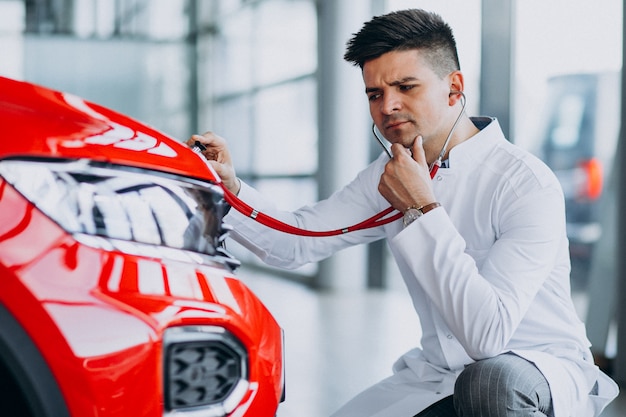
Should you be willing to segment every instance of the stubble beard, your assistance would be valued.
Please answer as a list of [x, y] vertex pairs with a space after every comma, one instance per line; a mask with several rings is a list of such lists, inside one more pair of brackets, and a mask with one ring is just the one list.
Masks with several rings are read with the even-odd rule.
[[415, 122], [411, 117], [404, 115], [397, 115], [393, 117], [385, 117], [382, 122], [383, 126], [393, 125], [394, 123], [403, 122], [402, 127], [385, 129], [385, 137], [392, 143], [397, 143], [406, 148], [411, 148], [416, 138], [419, 134], [419, 129]]

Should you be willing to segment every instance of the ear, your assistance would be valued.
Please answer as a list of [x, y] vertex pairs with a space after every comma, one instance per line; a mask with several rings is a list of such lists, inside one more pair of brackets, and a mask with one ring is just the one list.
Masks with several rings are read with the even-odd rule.
[[462, 98], [460, 93], [464, 91], [464, 78], [462, 72], [457, 70], [449, 74], [449, 86], [450, 90], [449, 99], [449, 105], [453, 106]]

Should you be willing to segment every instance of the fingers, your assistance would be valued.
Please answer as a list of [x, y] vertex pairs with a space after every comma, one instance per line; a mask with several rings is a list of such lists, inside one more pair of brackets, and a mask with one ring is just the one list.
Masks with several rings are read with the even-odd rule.
[[422, 136], [417, 136], [408, 149], [399, 144], [393, 144], [391, 148], [393, 157], [386, 165], [380, 179], [378, 189], [382, 196], [396, 209], [403, 210], [407, 207], [421, 203], [434, 201], [431, 181], [423, 144]]
[[216, 146], [225, 146], [225, 140], [211, 131], [207, 131], [201, 135], [197, 134], [192, 135], [192, 137], [186, 143], [192, 143], [196, 141], [200, 141], [205, 146], [211, 145]]
[[203, 145], [208, 148], [221, 148], [226, 146], [226, 143], [224, 139], [218, 136], [211, 132], [206, 132], [202, 135], [196, 134], [192, 135], [190, 139], [186, 142], [189, 146], [193, 146], [196, 141], [200, 142]]
[[200, 142], [205, 148], [200, 152], [211, 166], [220, 177], [225, 186], [232, 192], [236, 194], [239, 192], [241, 186], [232, 163], [226, 140], [219, 136], [211, 132], [206, 132], [201, 135], [195, 134], [190, 137], [185, 143], [190, 147], [194, 146], [196, 142]]
[[208, 161], [216, 161], [222, 163], [230, 163], [230, 156], [226, 142], [223, 138], [211, 132], [206, 132], [201, 135], [195, 134], [191, 136], [191, 138], [186, 141], [187, 146], [192, 147], [199, 141], [205, 148], [201, 152]]
[[399, 144], [392, 144], [391, 148], [392, 156], [394, 157], [398, 157], [401, 155], [408, 155], [414, 160], [422, 165], [428, 166], [426, 159], [425, 153], [423, 147], [423, 139], [421, 135], [417, 135], [409, 149]]
[[425, 153], [423, 147], [423, 139], [421, 135], [418, 135], [414, 141], [411, 148], [412, 154], [413, 159], [417, 162], [421, 164], [427, 164]]
[[194, 146], [196, 142], [200, 142], [202, 145], [206, 146], [207, 142], [207, 140], [204, 136], [196, 134], [193, 134], [185, 143], [187, 146], [192, 147]]
[[396, 156], [400, 154], [400, 152], [410, 155], [411, 151], [411, 150], [400, 143], [395, 142], [390, 144], [390, 150], [393, 156]]

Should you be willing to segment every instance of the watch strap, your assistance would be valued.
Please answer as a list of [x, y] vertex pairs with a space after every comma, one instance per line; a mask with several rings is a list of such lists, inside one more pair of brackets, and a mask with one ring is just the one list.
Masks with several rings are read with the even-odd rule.
[[417, 208], [417, 210], [421, 212], [422, 214], [423, 215], [432, 210], [436, 208], [441, 206], [442, 205], [438, 202], [433, 202]]
[[422, 206], [411, 206], [407, 208], [404, 212], [403, 224], [405, 228], [406, 227], [418, 218], [422, 216], [432, 210], [442, 205], [438, 202], [433, 202]]

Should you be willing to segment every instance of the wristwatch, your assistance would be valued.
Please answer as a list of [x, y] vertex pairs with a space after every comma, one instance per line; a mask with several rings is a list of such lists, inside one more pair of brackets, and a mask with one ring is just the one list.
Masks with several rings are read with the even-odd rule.
[[427, 204], [419, 207], [411, 206], [404, 212], [403, 222], [403, 226], [406, 227], [414, 221], [428, 212], [442, 205], [438, 202], [432, 202], [434, 203]]

